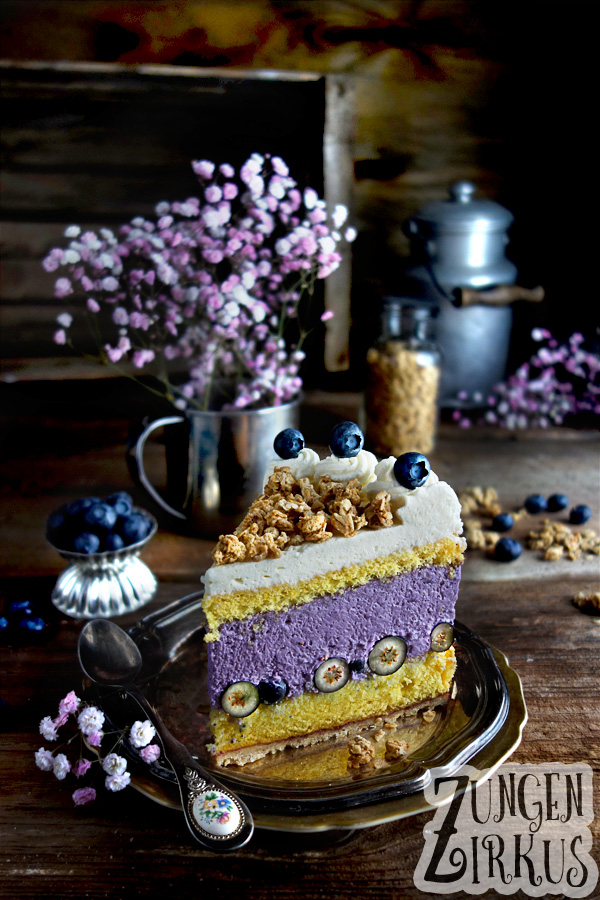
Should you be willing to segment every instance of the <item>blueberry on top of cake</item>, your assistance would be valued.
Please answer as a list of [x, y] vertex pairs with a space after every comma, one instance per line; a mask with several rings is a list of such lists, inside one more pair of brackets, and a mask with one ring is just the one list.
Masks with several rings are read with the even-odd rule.
[[[395, 720], [404, 713], [445, 701], [455, 669], [452, 628], [464, 549], [459, 503], [454, 491], [431, 471], [428, 460], [417, 452], [381, 460], [362, 448], [362, 436], [355, 423], [342, 423], [332, 435], [330, 456], [323, 460], [295, 434], [275, 441], [280, 454], [267, 468], [264, 489], [233, 534], [221, 536], [213, 552], [214, 563], [204, 576], [211, 722], [217, 763], [244, 763], [289, 746], [303, 746], [334, 736], [355, 734], [375, 719]], [[266, 684], [279, 686], [275, 692], [265, 689]]]

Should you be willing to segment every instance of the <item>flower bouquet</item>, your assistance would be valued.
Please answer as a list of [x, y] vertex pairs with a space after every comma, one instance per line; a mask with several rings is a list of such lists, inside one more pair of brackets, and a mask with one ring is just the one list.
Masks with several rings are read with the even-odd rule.
[[[181, 202], [158, 202], [154, 219], [137, 217], [116, 231], [101, 227], [98, 233], [72, 225], [65, 230], [68, 247], [52, 249], [42, 263], [47, 272], [67, 269], [55, 282], [56, 298], [79, 297], [96, 337], [101, 362], [118, 368], [127, 359], [140, 374], [152, 374], [156, 380], [152, 389], [180, 409], [249, 409], [283, 404], [295, 398], [301, 388], [300, 365], [305, 356], [302, 346], [308, 332], [306, 318], [316, 283], [331, 274], [342, 260], [338, 250], [348, 210], [339, 203], [331, 212], [313, 188], [300, 189], [281, 157], [253, 153], [237, 172], [231, 165], [201, 160], [191, 164], [201, 186], [200, 195]], [[73, 314], [67, 310], [59, 315], [55, 343], [69, 345]], [[344, 238], [354, 240], [355, 230], [347, 227]], [[320, 318], [325, 321], [334, 314], [326, 311]]]

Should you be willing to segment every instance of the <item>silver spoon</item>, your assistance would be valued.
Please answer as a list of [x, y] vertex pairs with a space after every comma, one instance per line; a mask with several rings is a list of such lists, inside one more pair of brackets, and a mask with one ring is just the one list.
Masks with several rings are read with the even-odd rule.
[[189, 829], [197, 841], [213, 851], [222, 852], [240, 848], [250, 840], [254, 829], [252, 815], [244, 803], [227, 788], [200, 766], [183, 744], [174, 738], [134, 681], [142, 665], [142, 658], [138, 647], [129, 635], [115, 623], [106, 619], [93, 619], [84, 626], [78, 639], [78, 655], [82, 670], [95, 684], [121, 687], [140, 704], [159, 735], [165, 755], [172, 767], [177, 778], [184, 813]]

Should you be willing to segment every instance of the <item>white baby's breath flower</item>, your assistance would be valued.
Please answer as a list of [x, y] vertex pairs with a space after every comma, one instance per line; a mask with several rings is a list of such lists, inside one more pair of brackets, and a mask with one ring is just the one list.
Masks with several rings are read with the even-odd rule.
[[69, 328], [73, 321], [72, 315], [66, 312], [64, 312], [57, 316], [56, 320], [58, 324], [65, 328]]
[[69, 248], [64, 252], [63, 263], [74, 264], [80, 261], [81, 257], [79, 253], [73, 248]]
[[106, 756], [102, 762], [102, 767], [105, 772], [110, 775], [120, 775], [125, 772], [127, 765], [126, 759], [116, 753], [112, 752]]
[[120, 774], [108, 775], [105, 780], [105, 787], [109, 790], [115, 792], [124, 789], [130, 782], [130, 773], [126, 771]]
[[63, 780], [71, 769], [71, 765], [65, 754], [59, 753], [54, 757], [53, 768], [53, 772], [58, 780]]
[[94, 733], [100, 732], [105, 719], [104, 713], [96, 707], [91, 706], [84, 709], [78, 716], [78, 726], [82, 733], [86, 735]]
[[52, 741], [57, 739], [57, 731], [56, 726], [51, 717], [47, 716], [41, 720], [39, 728], [40, 734], [47, 740]]
[[336, 228], [340, 228], [346, 220], [348, 215], [348, 211], [346, 207], [342, 204], [337, 204], [334, 209], [332, 216], [333, 221]]
[[154, 737], [156, 732], [154, 727], [148, 719], [143, 722], [137, 720], [130, 729], [130, 741], [133, 746], [137, 748], [142, 748], [151, 742]]
[[43, 748], [39, 748], [39, 750], [35, 752], [35, 761], [37, 766], [43, 771], [52, 771], [54, 766], [54, 758], [51, 752]]
[[75, 238], [79, 236], [81, 232], [81, 228], [76, 225], [71, 225], [66, 228], [64, 233], [65, 237], [70, 238]]
[[336, 245], [334, 240], [330, 237], [320, 237], [319, 240], [319, 244], [323, 252], [323, 253], [330, 254], [335, 252]]
[[349, 227], [346, 231], [344, 236], [347, 242], [351, 243], [355, 240], [357, 236], [357, 232], [355, 228]]

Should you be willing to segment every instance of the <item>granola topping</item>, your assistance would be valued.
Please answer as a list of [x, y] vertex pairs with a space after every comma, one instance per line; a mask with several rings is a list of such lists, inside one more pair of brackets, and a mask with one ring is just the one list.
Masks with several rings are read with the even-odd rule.
[[383, 490], [370, 500], [363, 493], [358, 479], [352, 479], [346, 482], [336, 481], [327, 475], [321, 476], [314, 485], [308, 477], [295, 478], [289, 466], [282, 465], [276, 468], [268, 480], [263, 493], [254, 501], [245, 517], [233, 534], [222, 535], [213, 551], [214, 564], [218, 566], [234, 562], [262, 560], [268, 558], [278, 558], [286, 547], [304, 543], [320, 543], [330, 540], [334, 535], [350, 537], [363, 528], [385, 528], [393, 525], [389, 494]]

